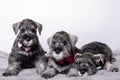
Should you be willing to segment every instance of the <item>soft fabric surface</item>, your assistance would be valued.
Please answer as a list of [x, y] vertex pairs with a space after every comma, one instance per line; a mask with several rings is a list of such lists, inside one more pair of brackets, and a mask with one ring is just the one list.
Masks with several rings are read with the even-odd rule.
[[[46, 80], [46, 79], [39, 77], [41, 76], [37, 74], [35, 69], [34, 68], [32, 69], [26, 69], [20, 72], [18, 76], [14, 76], [6, 77], [2, 76], [2, 74], [5, 70], [7, 67], [8, 62], [7, 59], [8, 61], [7, 57], [8, 59], [8, 54], [1, 51], [0, 52], [0, 80]], [[52, 78], [48, 79], [49, 80], [120, 80], [120, 71], [118, 72], [108, 72], [105, 70], [99, 70], [95, 75], [89, 76], [85, 76], [71, 77], [67, 77], [67, 76], [62, 74], [58, 74], [58, 75]], [[120, 67], [120, 51], [114, 51], [114, 57], [115, 57], [117, 61], [112, 64], [115, 64], [119, 69]]]

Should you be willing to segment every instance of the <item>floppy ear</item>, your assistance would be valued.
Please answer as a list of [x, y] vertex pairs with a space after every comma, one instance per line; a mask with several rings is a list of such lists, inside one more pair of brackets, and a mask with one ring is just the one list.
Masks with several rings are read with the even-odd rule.
[[103, 64], [104, 62], [104, 55], [102, 54], [96, 54], [95, 56], [94, 54], [94, 58], [97, 64], [98, 63], [101, 61]]
[[41, 35], [42, 27], [42, 25], [40, 23], [36, 22], [37, 27], [38, 29], [39, 35]]
[[15, 34], [15, 36], [18, 32], [19, 27], [20, 23], [21, 22], [16, 22], [18, 23], [14, 23], [13, 26], [13, 30]]
[[75, 54], [75, 59], [81, 58], [82, 56], [82, 54], [78, 53]]
[[78, 37], [74, 35], [70, 34], [69, 33], [70, 42], [73, 48], [74, 46], [75, 48], [75, 45], [78, 39]]
[[52, 45], [52, 39], [53, 37], [52, 36], [47, 39], [47, 43], [49, 47], [50, 49]]
[[83, 55], [79, 53], [76, 53], [74, 58], [75, 62], [79, 62], [79, 61]]

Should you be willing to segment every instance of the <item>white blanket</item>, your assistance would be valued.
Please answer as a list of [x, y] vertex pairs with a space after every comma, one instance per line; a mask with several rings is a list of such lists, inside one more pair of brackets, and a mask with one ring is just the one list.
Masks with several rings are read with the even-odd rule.
[[[7, 60], [8, 54], [0, 51], [0, 80], [47, 80], [43, 78], [41, 78], [41, 76], [37, 74], [35, 68], [31, 69], [26, 69], [20, 72], [18, 76], [14, 76], [6, 77], [2, 76], [2, 74], [5, 70], [7, 68], [8, 62], [8, 58]], [[71, 77], [67, 77], [67, 76], [62, 74], [58, 74], [58, 75], [52, 78], [48, 79], [49, 80], [120, 80], [120, 71], [118, 72], [108, 72], [105, 70], [99, 70], [95, 75], [85, 76]], [[118, 51], [114, 51], [114, 57], [115, 57], [117, 61], [112, 64], [115, 64], [119, 69], [120, 67], [120, 52]]]

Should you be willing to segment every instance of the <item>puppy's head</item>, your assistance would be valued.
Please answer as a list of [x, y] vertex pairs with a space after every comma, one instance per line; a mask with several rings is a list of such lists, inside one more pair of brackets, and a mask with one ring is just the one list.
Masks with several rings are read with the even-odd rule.
[[94, 74], [95, 72], [96, 74], [96, 69], [95, 65], [94, 58], [93, 54], [89, 53], [83, 54], [78, 53], [76, 54], [74, 59], [77, 66], [77, 68], [80, 72], [82, 75], [86, 73], [90, 75]]
[[25, 19], [20, 22], [16, 22], [18, 23], [13, 24], [13, 29], [16, 35], [17, 35], [18, 43], [18, 47], [25, 47], [26, 51], [28, 51], [29, 50], [31, 46], [38, 44], [37, 29], [38, 29], [40, 35], [42, 30], [42, 25], [32, 20], [28, 19]]
[[62, 60], [69, 57], [71, 52], [71, 48], [72, 50], [73, 46], [74, 48], [77, 41], [77, 37], [74, 35], [69, 34], [64, 31], [59, 31], [61, 32], [56, 32], [53, 36], [49, 37], [47, 41], [48, 45], [49, 45], [50, 51], [48, 55], [58, 61], [58, 60]]

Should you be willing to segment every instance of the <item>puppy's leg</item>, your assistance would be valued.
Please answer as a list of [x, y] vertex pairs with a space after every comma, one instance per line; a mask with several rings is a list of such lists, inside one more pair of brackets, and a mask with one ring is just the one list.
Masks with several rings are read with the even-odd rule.
[[35, 65], [37, 72], [37, 73], [41, 75], [42, 73], [45, 69], [47, 65], [46, 61], [45, 60], [40, 58], [38, 61], [35, 61]]
[[53, 68], [48, 66], [44, 72], [43, 71], [42, 77], [47, 78], [45, 79], [50, 78], [51, 78], [55, 76], [57, 73], [57, 71]]
[[18, 58], [18, 54], [17, 56], [15, 55], [10, 54], [9, 56], [8, 63], [8, 67], [4, 73], [3, 72], [3, 76], [8, 76], [17, 75], [21, 70], [21, 62], [17, 60]]
[[14, 61], [15, 62], [9, 63], [8, 67], [4, 73], [3, 72], [3, 76], [9, 76], [18, 75], [18, 74], [21, 70], [19, 63]]
[[108, 60], [105, 64], [104, 68], [108, 71], [117, 72], [119, 71], [119, 69], [111, 63], [110, 63]]
[[79, 71], [75, 68], [71, 68], [68, 73], [67, 75], [68, 77], [79, 76]]
[[92, 75], [96, 73], [96, 68], [89, 68], [88, 71], [88, 75]]

